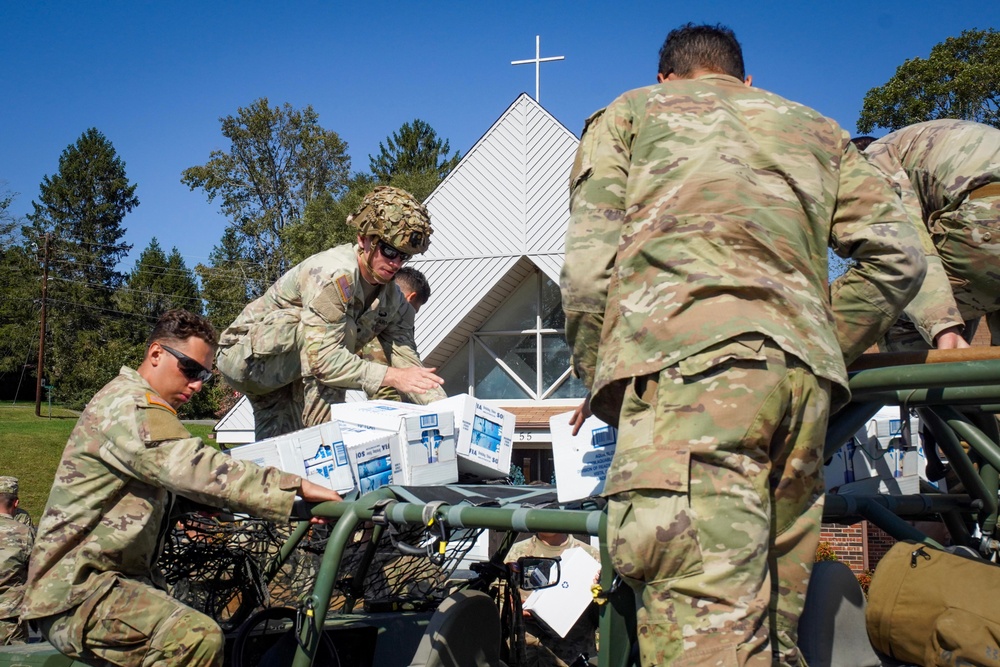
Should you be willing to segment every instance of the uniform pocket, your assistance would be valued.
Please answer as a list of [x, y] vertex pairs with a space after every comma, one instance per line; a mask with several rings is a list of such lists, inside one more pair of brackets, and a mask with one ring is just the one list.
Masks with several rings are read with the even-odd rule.
[[744, 334], [731, 340], [712, 347], [687, 357], [678, 363], [678, 368], [682, 376], [687, 379], [710, 374], [716, 370], [718, 366], [726, 362], [737, 361], [757, 361], [766, 362], [767, 358], [764, 344], [768, 338], [761, 334]]

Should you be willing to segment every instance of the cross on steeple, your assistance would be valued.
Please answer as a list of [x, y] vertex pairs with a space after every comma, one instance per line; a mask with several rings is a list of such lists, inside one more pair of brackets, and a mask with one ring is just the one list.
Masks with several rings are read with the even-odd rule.
[[531, 59], [511, 61], [511, 65], [529, 64], [534, 63], [536, 71], [536, 92], [535, 97], [537, 103], [539, 100], [539, 85], [540, 63], [545, 62], [563, 60], [564, 56], [549, 57], [543, 58], [540, 57], [540, 36], [536, 35], [536, 51], [535, 58]]

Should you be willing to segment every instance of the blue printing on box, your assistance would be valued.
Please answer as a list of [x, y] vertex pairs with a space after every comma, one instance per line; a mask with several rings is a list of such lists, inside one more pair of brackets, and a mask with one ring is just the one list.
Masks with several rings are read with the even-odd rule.
[[592, 434], [592, 447], [597, 448], [615, 444], [617, 441], [617, 428], [610, 426], [607, 426], [594, 430]]

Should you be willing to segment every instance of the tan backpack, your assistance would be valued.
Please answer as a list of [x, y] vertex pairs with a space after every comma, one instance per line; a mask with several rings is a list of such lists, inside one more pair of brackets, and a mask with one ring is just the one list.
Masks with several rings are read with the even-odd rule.
[[870, 641], [876, 649], [898, 660], [924, 666], [959, 667], [1000, 667], [1000, 567], [984, 560], [953, 554], [918, 543], [906, 541], [895, 544], [878, 564], [870, 586], [866, 618]]

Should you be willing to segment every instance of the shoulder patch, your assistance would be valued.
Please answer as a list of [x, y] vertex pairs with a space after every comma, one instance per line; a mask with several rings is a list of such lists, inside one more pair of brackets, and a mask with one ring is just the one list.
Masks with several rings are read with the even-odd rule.
[[145, 396], [145, 405], [140, 405], [142, 418], [145, 423], [144, 436], [147, 443], [152, 445], [163, 441], [183, 439], [192, 437], [180, 421], [175, 410], [161, 397], [148, 391]]
[[150, 407], [156, 407], [165, 408], [175, 415], [177, 414], [175, 409], [161, 397], [151, 392], [147, 392], [145, 395], [147, 403]]
[[353, 287], [347, 275], [343, 275], [336, 279], [335, 283], [343, 303], [347, 303], [351, 301], [353, 297]]

